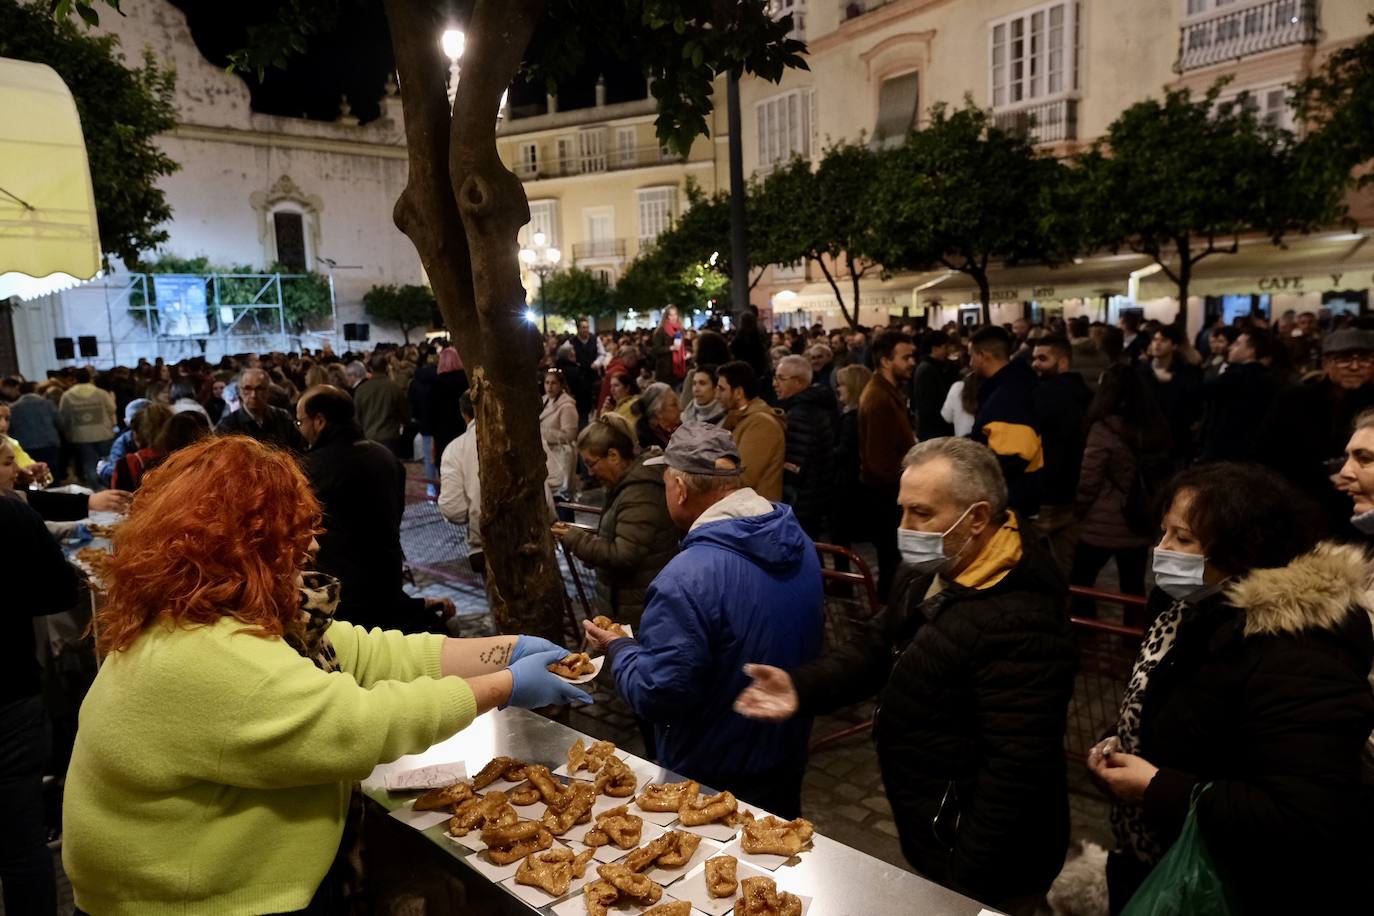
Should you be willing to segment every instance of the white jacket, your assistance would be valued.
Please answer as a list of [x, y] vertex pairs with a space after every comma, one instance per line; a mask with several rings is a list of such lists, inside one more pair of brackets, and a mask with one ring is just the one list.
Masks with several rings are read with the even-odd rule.
[[572, 494], [576, 481], [576, 464], [577, 456], [575, 448], [578, 419], [576, 404], [572, 397], [563, 392], [555, 401], [544, 400], [540, 417], [541, 434], [546, 454], [549, 487], [556, 493]]
[[441, 513], [447, 520], [455, 524], [468, 526], [468, 541], [472, 552], [482, 551], [480, 527], [481, 494], [475, 422], [470, 422], [465, 432], [446, 446], [442, 454], [440, 466], [440, 491], [438, 506]]

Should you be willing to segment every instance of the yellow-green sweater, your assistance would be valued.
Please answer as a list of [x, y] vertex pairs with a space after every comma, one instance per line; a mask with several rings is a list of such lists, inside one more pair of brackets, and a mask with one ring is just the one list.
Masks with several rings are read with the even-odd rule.
[[371, 630], [336, 621], [328, 631], [343, 671], [325, 674], [280, 639], [248, 635], [241, 623], [227, 617], [216, 625], [176, 630], [159, 625], [142, 634], [133, 646], [106, 659], [84, 703], [65, 792], [63, 862], [80, 908], [95, 915], [262, 914], [306, 908], [334, 858], [340, 839], [352, 782], [366, 777], [377, 764], [422, 750], [464, 728], [475, 717], [475, 700], [464, 679], [440, 676], [441, 637]]

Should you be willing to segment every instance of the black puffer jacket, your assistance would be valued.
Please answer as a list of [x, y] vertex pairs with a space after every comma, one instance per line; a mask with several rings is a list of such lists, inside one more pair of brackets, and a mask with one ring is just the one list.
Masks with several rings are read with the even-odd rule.
[[833, 456], [838, 408], [834, 394], [826, 387], [812, 385], [778, 404], [786, 414], [786, 453], [784, 469], [784, 499], [791, 504], [802, 527], [813, 539], [819, 536], [824, 526], [827, 498], [834, 475]]
[[[1173, 647], [1150, 675], [1141, 712], [1139, 755], [1160, 769], [1145, 792], [1144, 820], [1165, 848], [1179, 835], [1195, 784], [1212, 783], [1197, 805], [1200, 828], [1242, 914], [1368, 912], [1374, 893], [1374, 812], [1369, 787], [1360, 785], [1361, 752], [1374, 724], [1374, 699], [1368, 683], [1374, 644], [1368, 607], [1372, 583], [1367, 559], [1358, 547], [1325, 544], [1283, 568], [1257, 570], [1225, 593], [1186, 611]], [[1113, 862], [1112, 908], [1119, 911], [1143, 873]]]
[[1068, 704], [1077, 667], [1066, 609], [1066, 587], [1052, 560], [1023, 536], [1021, 561], [999, 582], [983, 590], [951, 584], [927, 600], [933, 578], [901, 568], [887, 610], [867, 634], [792, 674], [805, 713], [817, 713], [881, 693], [874, 738], [906, 859], [923, 875], [988, 903], [1046, 891], [1063, 864], [1069, 834], [1064, 737]]

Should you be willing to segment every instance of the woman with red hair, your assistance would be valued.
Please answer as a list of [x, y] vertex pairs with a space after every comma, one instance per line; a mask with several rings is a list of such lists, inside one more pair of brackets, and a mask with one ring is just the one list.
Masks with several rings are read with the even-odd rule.
[[509, 636], [462, 640], [360, 628], [331, 618], [339, 583], [307, 569], [320, 519], [319, 506], [292, 456], [241, 436], [197, 441], [146, 475], [128, 518], [115, 532], [113, 555], [104, 573], [108, 598], [95, 623], [102, 667], [86, 698], [67, 779], [63, 858], [80, 910], [100, 914], [329, 912], [330, 883], [324, 881], [339, 846], [352, 785], [380, 763], [422, 751], [498, 705], [531, 708], [591, 700], [589, 696], [545, 669], [566, 652], [542, 638]]

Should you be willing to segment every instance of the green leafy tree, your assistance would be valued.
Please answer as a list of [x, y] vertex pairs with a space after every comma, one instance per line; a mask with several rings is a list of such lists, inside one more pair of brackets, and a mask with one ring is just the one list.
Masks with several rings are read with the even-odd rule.
[[[1304, 166], [1318, 170], [1317, 175], [1324, 175], [1327, 168], [1335, 168], [1338, 178], [1347, 178], [1351, 170], [1374, 159], [1374, 31], [1354, 44], [1340, 49], [1328, 57], [1317, 72], [1294, 87], [1293, 106], [1298, 120], [1309, 127], [1299, 155]], [[1374, 172], [1365, 171], [1357, 180], [1361, 187], [1374, 182]], [[1370, 15], [1369, 24], [1374, 27], [1374, 15]]]
[[157, 181], [180, 167], [157, 147], [153, 138], [177, 125], [173, 103], [174, 73], [146, 54], [141, 67], [129, 69], [116, 55], [118, 39], [89, 36], [70, 23], [47, 16], [41, 4], [24, 5], [13, 0], [0, 0], [0, 56], [49, 64], [73, 92], [88, 155], [103, 256], [116, 257], [136, 270], [142, 253], [153, 249], [168, 239], [163, 226], [172, 212]]
[[601, 276], [583, 268], [573, 266], [548, 275], [536, 301], [541, 302], [550, 314], [574, 320], [583, 317], [600, 318], [614, 316], [618, 310], [616, 293]]
[[372, 287], [363, 297], [364, 309], [369, 316], [379, 323], [396, 325], [401, 329], [406, 343], [410, 344], [410, 332], [416, 328], [429, 326], [435, 307], [435, 297], [427, 287], [416, 285], [397, 286], [387, 284]]
[[996, 128], [989, 114], [966, 99], [965, 107], [951, 112], [943, 103], [931, 107], [927, 128], [911, 133], [902, 145], [875, 155], [879, 164], [867, 207], [872, 239], [863, 243], [865, 253], [889, 269], [921, 270], [942, 267], [968, 275], [978, 287], [984, 322], [990, 322], [990, 263], [1040, 262], [1054, 264], [1065, 257], [1071, 240], [1045, 231], [1061, 199], [1064, 167], [1055, 160], [1038, 156], [1028, 140]]
[[[408, 154], [407, 183], [392, 211], [396, 225], [413, 241], [443, 315], [468, 368], [478, 420], [478, 450], [483, 474], [482, 517], [503, 519], [483, 534], [488, 566], [488, 592], [497, 626], [504, 632], [528, 632], [558, 639], [564, 594], [544, 505], [546, 462], [539, 431], [540, 399], [530, 380], [536, 375], [538, 354], [531, 348], [509, 346], [527, 332], [516, 236], [531, 217], [521, 180], [500, 161], [495, 136], [500, 99], [517, 76], [555, 90], [587, 61], [612, 54], [643, 69], [657, 103], [656, 129], [660, 141], [683, 153], [707, 130], [716, 78], [747, 73], [777, 82], [787, 67], [804, 67], [803, 44], [789, 38], [791, 16], [775, 20], [762, 0], [728, 3], [717, 0], [466, 0], [455, 5], [427, 0], [383, 0], [398, 71]], [[233, 57], [234, 65], [262, 72], [326, 27], [345, 5], [336, 0], [294, 0], [275, 5], [273, 21], [252, 23], [251, 46]], [[449, 66], [437, 38], [456, 15], [468, 38], [454, 103], [446, 98], [445, 75]], [[58, 0], [57, 13], [75, 10], [85, 18], [100, 0]]]
[[1305, 229], [1329, 219], [1340, 194], [1325, 194], [1322, 202], [1304, 196], [1317, 185], [1305, 180], [1290, 185], [1296, 152], [1290, 134], [1260, 122], [1244, 98], [1218, 105], [1221, 81], [1197, 99], [1187, 90], [1170, 91], [1163, 100], [1143, 100], [1122, 112], [1092, 149], [1078, 158], [1079, 212], [1091, 246], [1126, 250], [1150, 256], [1177, 288], [1180, 322], [1184, 319], [1192, 276], [1201, 260], [1238, 251], [1240, 234], [1250, 231], [1268, 231], [1276, 242], [1287, 232]]
[[[878, 155], [861, 142], [837, 144], [827, 149], [815, 170], [807, 159], [796, 158], [764, 179], [751, 196], [754, 211], [751, 226], [766, 226], [759, 244], [765, 248], [764, 263], [808, 262], [816, 265], [832, 289], [844, 317], [851, 327], [858, 327], [861, 277], [881, 266], [871, 253], [873, 249], [870, 202], [878, 175]], [[851, 304], [847, 306], [839, 281], [848, 276]]]

